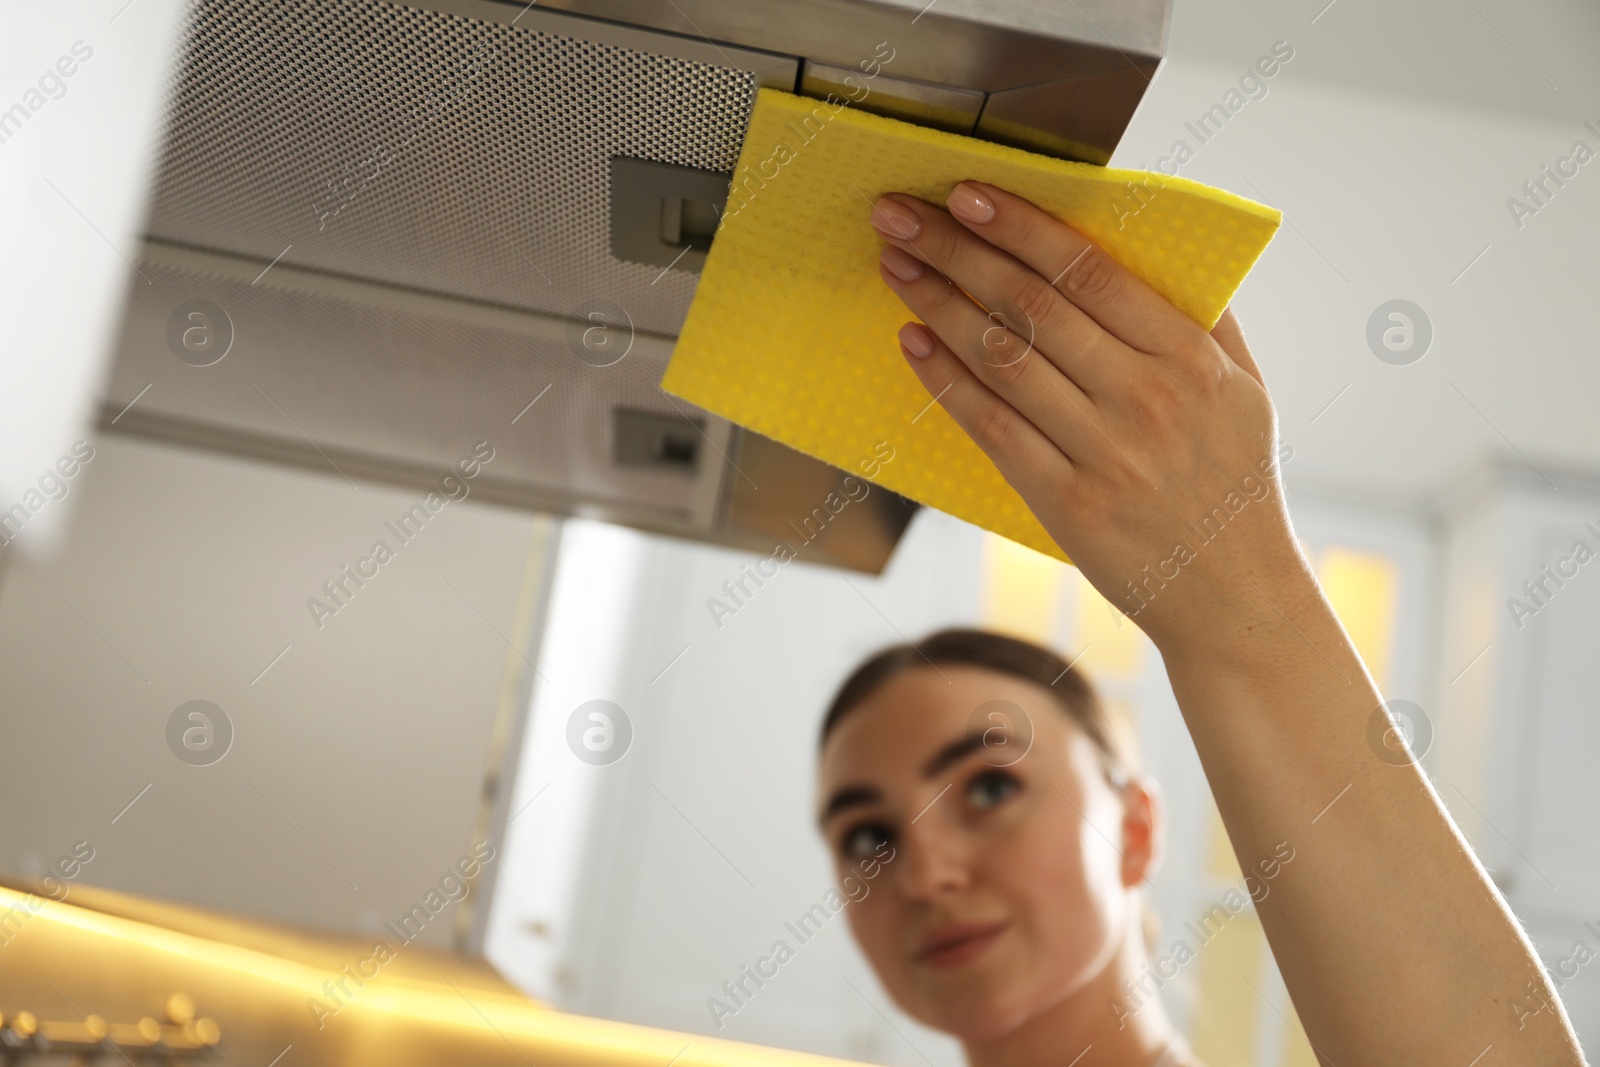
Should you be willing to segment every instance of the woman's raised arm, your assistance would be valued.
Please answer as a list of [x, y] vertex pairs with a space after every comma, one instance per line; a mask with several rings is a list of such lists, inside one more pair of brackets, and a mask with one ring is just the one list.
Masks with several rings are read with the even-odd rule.
[[1327, 601], [1293, 534], [1278, 474], [1276, 414], [1231, 309], [1209, 334], [1087, 239], [1021, 199], [984, 184], [961, 183], [943, 208], [900, 193], [879, 200], [871, 219], [886, 240], [881, 274], [919, 320], [900, 332], [908, 360], [927, 389], [986, 452], [1089, 581], [1144, 629], [1160, 651], [1241, 866], [1249, 870], [1286, 840], [1296, 855], [1257, 910], [1309, 1039], [1325, 1063], [1337, 1065], [1571, 1065], [1584, 1061], [1559, 999], [1532, 948], [1416, 763], [1380, 759], [1368, 744], [1368, 724], [1383, 699]]

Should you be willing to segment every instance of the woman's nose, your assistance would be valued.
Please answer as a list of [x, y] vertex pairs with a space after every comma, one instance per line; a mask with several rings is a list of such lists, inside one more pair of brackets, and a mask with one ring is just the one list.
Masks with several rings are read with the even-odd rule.
[[964, 890], [971, 885], [972, 857], [970, 845], [961, 829], [950, 820], [940, 817], [936, 804], [901, 832], [901, 855], [896, 857], [897, 878], [901, 891], [911, 898], [927, 899]]

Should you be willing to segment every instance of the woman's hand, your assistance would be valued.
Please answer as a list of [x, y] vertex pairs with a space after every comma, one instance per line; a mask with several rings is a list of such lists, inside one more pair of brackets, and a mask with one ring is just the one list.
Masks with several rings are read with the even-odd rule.
[[901, 341], [923, 384], [983, 449], [1090, 581], [1155, 640], [1242, 870], [1288, 846], [1296, 855], [1257, 910], [1308, 1038], [1323, 1062], [1354, 1065], [1579, 1064], [1582, 1055], [1547, 973], [1416, 764], [1370, 748], [1369, 728], [1392, 728], [1376, 686], [1296, 546], [1277, 476], [1275, 413], [1231, 312], [1208, 334], [1075, 231], [1004, 191], [968, 182], [957, 186], [945, 210], [900, 193], [879, 200], [872, 221], [886, 237], [882, 277], [924, 323], [904, 327]]
[[1209, 333], [1079, 233], [1020, 198], [987, 185], [964, 181], [948, 198], [949, 211], [900, 193], [879, 200], [871, 222], [886, 239], [879, 273], [922, 321], [901, 329], [902, 348], [922, 382], [984, 451], [1089, 580], [1163, 646], [1217, 638], [1217, 607], [1264, 595], [1284, 579], [1306, 582], [1277, 477], [1276, 415], [1231, 309]]

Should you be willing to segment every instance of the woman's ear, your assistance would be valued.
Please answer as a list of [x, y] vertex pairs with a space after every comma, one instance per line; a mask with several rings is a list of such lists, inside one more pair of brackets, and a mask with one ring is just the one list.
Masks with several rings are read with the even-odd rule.
[[1122, 835], [1122, 875], [1125, 886], [1134, 887], [1146, 883], [1158, 869], [1164, 853], [1164, 809], [1159, 785], [1153, 778], [1131, 775], [1119, 791], [1123, 802]]

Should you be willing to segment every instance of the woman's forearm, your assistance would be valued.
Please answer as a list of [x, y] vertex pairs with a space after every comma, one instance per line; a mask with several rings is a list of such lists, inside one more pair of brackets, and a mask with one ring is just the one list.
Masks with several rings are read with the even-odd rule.
[[[1231, 311], [1206, 331], [1083, 235], [1006, 191], [968, 181], [951, 190], [946, 211], [899, 193], [878, 201], [872, 219], [886, 242], [880, 276], [920, 319], [900, 331], [906, 359], [927, 392], [977, 442], [1095, 589], [1129, 613], [1160, 649], [1240, 862], [1253, 869], [1287, 841], [1296, 856], [1259, 905], [1263, 924], [1312, 1043], [1331, 1064], [1463, 1067], [1581, 1063], [1581, 1053], [1536, 956], [1416, 765], [1382, 760], [1367, 744], [1367, 725], [1382, 700], [1298, 549], [1277, 475], [1277, 423], [1264, 378]], [[987, 347], [997, 313], [1014, 334], [1005, 359]]]
[[1558, 999], [1533, 950], [1416, 763], [1381, 760], [1369, 745], [1369, 723], [1382, 698], [1308, 569], [1300, 561], [1251, 578], [1251, 587], [1201, 640], [1168, 640], [1161, 652], [1239, 862], [1248, 870], [1285, 840], [1296, 851], [1257, 909], [1310, 1042], [1326, 1062], [1346, 1067], [1353, 1064], [1578, 1064], [1583, 1061]]

